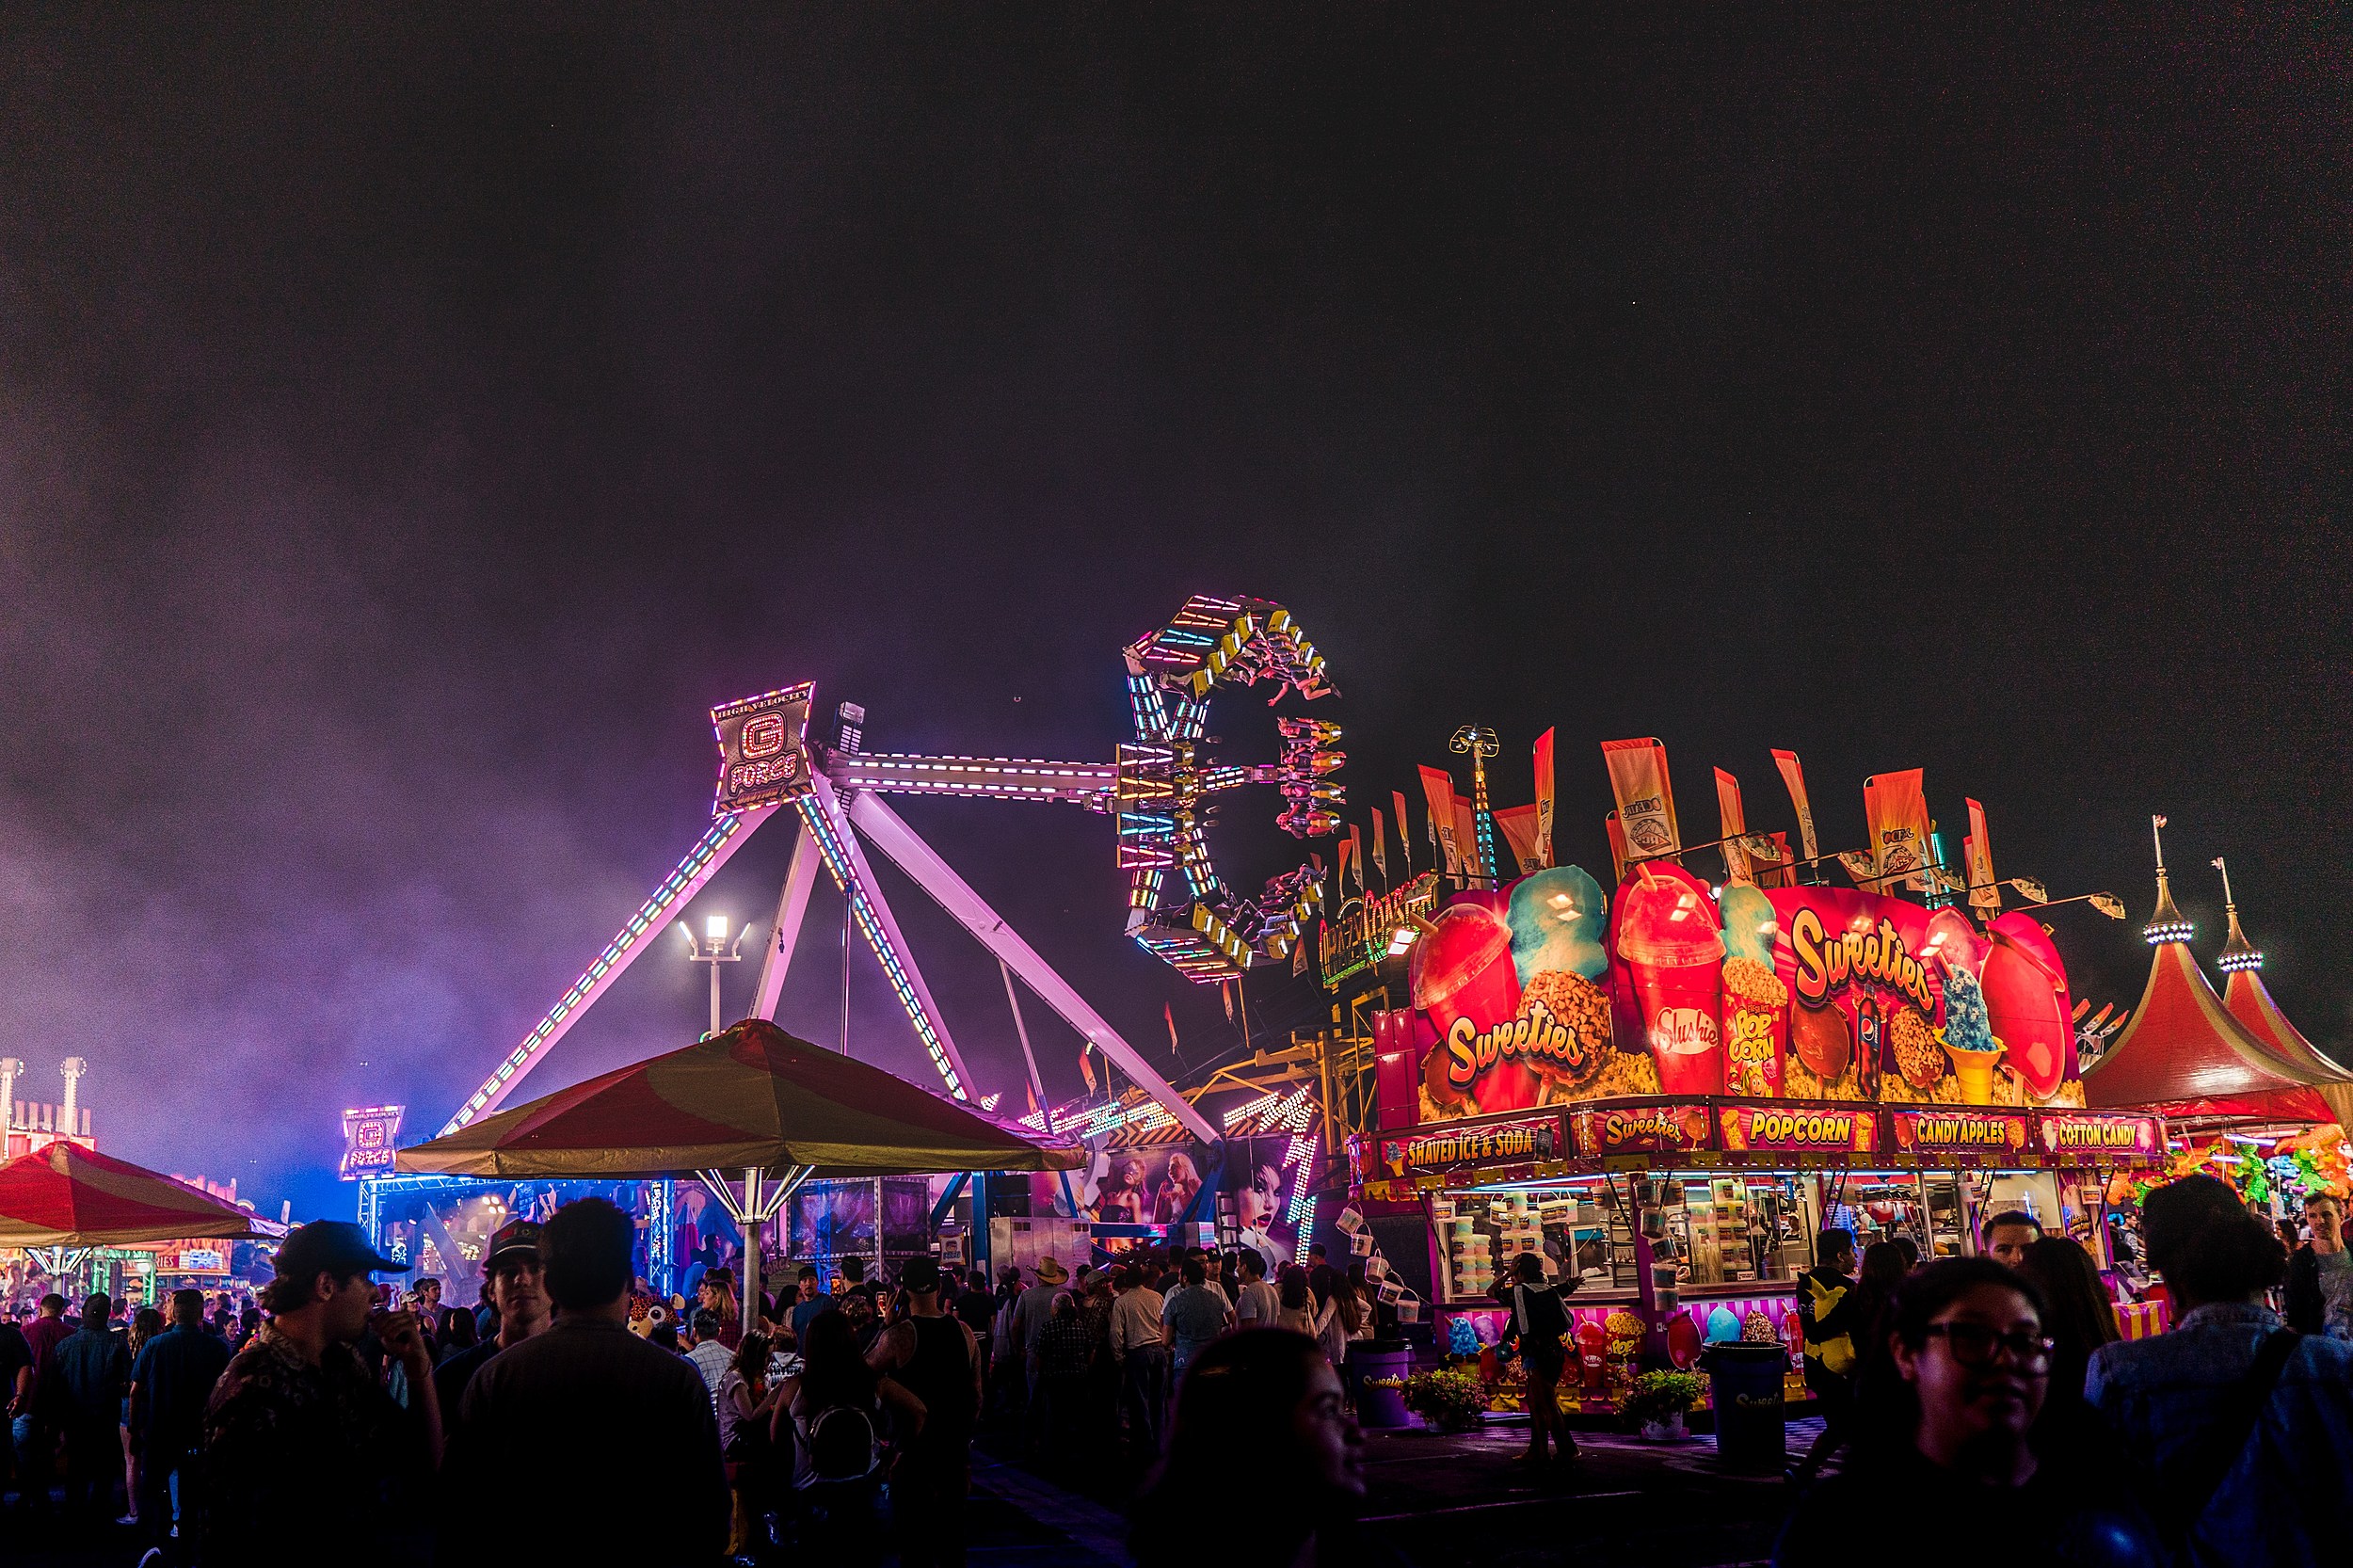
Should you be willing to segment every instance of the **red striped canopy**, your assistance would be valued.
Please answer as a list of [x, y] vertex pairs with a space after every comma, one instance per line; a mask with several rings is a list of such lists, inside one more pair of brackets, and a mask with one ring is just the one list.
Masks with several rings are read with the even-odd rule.
[[180, 1240], [232, 1240], [271, 1234], [255, 1227], [251, 1214], [167, 1176], [60, 1141], [0, 1166], [0, 1245], [18, 1247], [53, 1246], [130, 1246]]
[[765, 1020], [749, 1019], [693, 1046], [624, 1067], [478, 1121], [456, 1132], [396, 1153], [403, 1171], [493, 1177], [648, 1178], [713, 1169], [811, 1167], [820, 1177], [958, 1172], [1073, 1170], [1087, 1162], [1085, 1148], [1068, 1141], [1044, 1140], [840, 1053], [802, 1041]]

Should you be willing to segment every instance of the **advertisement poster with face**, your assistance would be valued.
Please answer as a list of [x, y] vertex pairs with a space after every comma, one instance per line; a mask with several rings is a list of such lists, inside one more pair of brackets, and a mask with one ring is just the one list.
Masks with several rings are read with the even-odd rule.
[[1226, 1160], [1222, 1180], [1223, 1192], [1231, 1199], [1236, 1243], [1257, 1253], [1267, 1262], [1270, 1278], [1295, 1258], [1298, 1241], [1298, 1224], [1289, 1216], [1299, 1173], [1289, 1161], [1291, 1141], [1286, 1134], [1229, 1140], [1225, 1146]]
[[[1107, 1151], [1096, 1160], [1078, 1194], [1082, 1217], [1102, 1224], [1165, 1224], [1178, 1223], [1202, 1189], [1205, 1159], [1200, 1146], [1190, 1142]], [[1195, 1218], [1209, 1218], [1210, 1210], [1201, 1209]]]

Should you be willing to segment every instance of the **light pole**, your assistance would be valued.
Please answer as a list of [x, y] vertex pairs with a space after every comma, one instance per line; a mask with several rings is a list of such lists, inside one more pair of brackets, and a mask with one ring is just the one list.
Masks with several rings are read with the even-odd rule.
[[1485, 760], [1498, 754], [1500, 744], [1494, 729], [1467, 724], [1457, 730], [1449, 742], [1452, 752], [1470, 754], [1474, 764], [1474, 804], [1477, 853], [1487, 887], [1496, 887], [1498, 873], [1496, 864], [1492, 823], [1484, 769]]
[[748, 922], [730, 938], [729, 935], [730, 920], [726, 915], [711, 915], [706, 918], [703, 936], [699, 941], [692, 928], [683, 919], [677, 924], [688, 942], [690, 961], [710, 966], [710, 1035], [717, 1035], [724, 1026], [722, 1010], [719, 965], [740, 960], [740, 943], [751, 928]]

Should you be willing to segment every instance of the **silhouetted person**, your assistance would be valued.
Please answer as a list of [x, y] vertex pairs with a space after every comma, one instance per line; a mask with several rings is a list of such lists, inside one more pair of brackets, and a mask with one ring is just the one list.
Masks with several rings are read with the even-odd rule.
[[86, 1299], [79, 1330], [60, 1341], [54, 1352], [54, 1368], [60, 1396], [56, 1409], [66, 1446], [67, 1505], [70, 1512], [94, 1512], [110, 1518], [114, 1480], [124, 1472], [119, 1430], [123, 1399], [127, 1393], [131, 1364], [126, 1345], [108, 1329], [112, 1302], [100, 1292]]
[[1893, 1408], [1864, 1413], [1865, 1430], [1890, 1433], [1890, 1442], [1859, 1445], [1846, 1471], [1804, 1495], [1792, 1512], [1774, 1554], [1776, 1568], [1849, 1568], [1860, 1559], [1883, 1558], [1915, 1568], [2164, 1568], [2166, 1559], [2157, 1531], [2119, 1489], [2088, 1485], [2053, 1457], [2039, 1456], [2028, 1438], [2047, 1391], [2051, 1346], [2032, 1285], [1989, 1257], [1940, 1259], [1907, 1277], [1896, 1297], [1888, 1327], [1898, 1381], [1885, 1394]]
[[2151, 1510], [2176, 1536], [2185, 1563], [2249, 1568], [2343, 1562], [2353, 1546], [2353, 1345], [2295, 1333], [2264, 1304], [2287, 1269], [2284, 1249], [2267, 1224], [2249, 1214], [2228, 1185], [2199, 1175], [2151, 1191], [2141, 1208], [2149, 1262], [2163, 1274], [2176, 1312], [2172, 1328], [2148, 1339], [2106, 1345], [2092, 1355], [2086, 1391], [2131, 1458], [2152, 1476]]
[[373, 1273], [403, 1271], [406, 1265], [376, 1256], [359, 1225], [322, 1220], [297, 1228], [281, 1243], [264, 1300], [272, 1320], [232, 1361], [216, 1385], [203, 1420], [201, 1557], [222, 1563], [248, 1557], [261, 1541], [298, 1542], [359, 1555], [422, 1555], [429, 1549], [429, 1524], [423, 1511], [424, 1485], [440, 1456], [442, 1425], [424, 1337], [411, 1312], [389, 1312], [376, 1321], [376, 1337], [408, 1373], [413, 1404], [404, 1409], [386, 1393], [355, 1350], [376, 1307]]
[[[1272, 1567], [1337, 1568], [1369, 1560], [1361, 1547], [1348, 1539], [1348, 1527], [1364, 1496], [1363, 1436], [1347, 1407], [1340, 1377], [1308, 1336], [1284, 1330], [1251, 1329], [1214, 1341], [1193, 1361], [1177, 1390], [1165, 1461], [1129, 1513], [1134, 1525], [1130, 1544], [1138, 1568], [1195, 1568], [1205, 1548], [1198, 1531], [1174, 1527], [1214, 1498], [1219, 1538], [1246, 1544], [1241, 1560]], [[1236, 1485], [1239, 1464], [1270, 1482]]]
[[884, 1331], [866, 1359], [873, 1369], [891, 1378], [921, 1402], [926, 1416], [920, 1434], [906, 1445], [892, 1479], [893, 1506], [904, 1568], [959, 1568], [965, 1560], [964, 1507], [968, 1487], [970, 1442], [982, 1393], [982, 1362], [977, 1340], [968, 1326], [940, 1310], [941, 1273], [934, 1259], [919, 1256], [906, 1262], [900, 1276], [908, 1295], [908, 1315]]
[[[193, 1524], [199, 1509], [195, 1459], [201, 1441], [204, 1408], [233, 1355], [223, 1336], [207, 1330], [201, 1291], [183, 1288], [171, 1297], [170, 1326], [142, 1346], [131, 1371], [131, 1427], [135, 1451], [139, 1458], [139, 1516], [149, 1543], [174, 1557], [172, 1482], [179, 1477], [179, 1517]], [[191, 1528], [177, 1541], [177, 1560], [193, 1560], [195, 1544]]]
[[726, 1544], [730, 1509], [710, 1391], [695, 1368], [628, 1331], [633, 1222], [609, 1201], [589, 1197], [558, 1208], [540, 1238], [545, 1287], [558, 1313], [552, 1327], [493, 1355], [475, 1372], [463, 1399], [450, 1464], [454, 1472], [496, 1479], [456, 1504], [472, 1512], [468, 1551], [487, 1560], [532, 1559], [550, 1562], [703, 1563], [719, 1557]]

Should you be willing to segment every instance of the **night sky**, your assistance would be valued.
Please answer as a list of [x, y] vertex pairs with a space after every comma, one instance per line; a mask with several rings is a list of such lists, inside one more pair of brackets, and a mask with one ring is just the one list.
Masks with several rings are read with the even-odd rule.
[[[2126, 899], [2129, 926], [2074, 906], [2051, 916], [2081, 996], [2130, 1004], [2145, 974], [2152, 810], [2211, 960], [2224, 853], [2277, 995], [2324, 1047], [2353, 1040], [2353, 933], [2340, 865], [2348, 802], [2348, 138], [2345, 22], [1970, 15], [1933, 34], [1855, 16], [1635, 33], [1592, 8], [1123, 7], [763, 8], [760, 21], [502, 6], [487, 20], [317, 6], [164, 12], [16, 8], [0, 31], [0, 1044], [54, 1099], [60, 1057], [85, 1055], [102, 1148], [331, 1212], [342, 1106], [401, 1099], [428, 1133], [526, 1031], [708, 824], [712, 703], [802, 679], [868, 708], [871, 746], [1106, 759], [1126, 731], [1117, 649], [1200, 590], [1283, 601], [1332, 658], [1357, 820], [1472, 720], [1498, 729], [1497, 803], [1525, 801], [1532, 737], [1559, 727], [1561, 856], [1605, 867], [1603, 739], [1661, 736], [1690, 839], [1712, 837], [1711, 764], [1740, 775], [1755, 828], [1792, 825], [1767, 748], [1803, 756], [1827, 848], [1860, 842], [1865, 774], [1924, 765], [1933, 811], [1957, 844], [1964, 793], [1986, 803], [1998, 871]], [[1220, 1004], [1126, 942], [1108, 824], [1071, 808], [912, 801], [901, 809], [1155, 1061], [1170, 1000], [1193, 1064], [1237, 1044]], [[530, 1081], [534, 1093], [695, 1037], [703, 984], [667, 936]], [[884, 875], [983, 1087], [1020, 1091], [996, 966], [894, 872]], [[833, 1042], [840, 905], [821, 888], [781, 1018]], [[751, 842], [693, 910], [767, 918], [791, 844], [780, 827]], [[860, 950], [852, 1048], [920, 1080], [921, 1051]], [[1215, 847], [1253, 885], [1292, 851], [1267, 789], [1227, 807]], [[1078, 1092], [1076, 1036], [1030, 1002], [1050, 1089]], [[1272, 759], [1265, 710], [1242, 696], [1219, 716], [1237, 758]], [[1269, 1023], [1308, 1019], [1314, 999], [1279, 975], [1250, 983]]]

